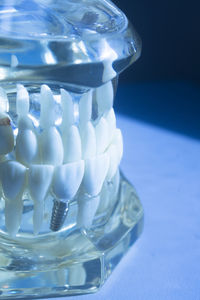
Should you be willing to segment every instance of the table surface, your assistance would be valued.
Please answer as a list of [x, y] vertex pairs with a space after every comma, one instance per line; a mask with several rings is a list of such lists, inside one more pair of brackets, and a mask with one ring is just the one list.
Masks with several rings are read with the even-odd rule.
[[124, 154], [121, 167], [125, 175], [136, 188], [144, 208], [145, 216], [144, 231], [140, 238], [124, 257], [100, 291], [95, 294], [65, 298], [71, 300], [111, 300], [131, 299], [142, 300], [146, 299], [159, 300], [181, 300], [185, 299], [200, 300], [200, 139], [187, 136], [174, 130], [169, 130], [122, 115], [118, 115], [118, 126], [122, 129], [124, 140]]

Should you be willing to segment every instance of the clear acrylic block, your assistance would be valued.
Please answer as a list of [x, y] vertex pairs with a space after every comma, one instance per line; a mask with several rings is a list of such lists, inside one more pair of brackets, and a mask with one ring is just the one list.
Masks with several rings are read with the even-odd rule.
[[5, 1], [0, 6], [0, 141], [0, 299], [21, 298], [36, 298], [82, 294], [97, 291], [102, 285], [126, 252], [141, 233], [143, 224], [143, 210], [134, 189], [121, 173], [119, 167], [123, 152], [123, 140], [121, 132], [117, 125], [113, 104], [119, 74], [139, 57], [141, 49], [140, 40], [122, 12], [109, 1], [32, 0], [28, 1]]

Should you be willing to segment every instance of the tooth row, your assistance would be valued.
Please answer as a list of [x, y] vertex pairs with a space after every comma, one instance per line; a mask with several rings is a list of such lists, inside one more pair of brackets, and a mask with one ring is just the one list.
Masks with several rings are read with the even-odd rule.
[[[82, 184], [86, 193], [91, 197], [95, 197], [93, 213], [89, 212], [91, 209], [87, 209], [88, 203], [80, 202], [77, 223], [82, 225], [89, 226], [99, 203], [99, 194], [105, 180], [111, 180], [117, 171], [121, 158], [123, 150], [121, 131], [116, 128], [116, 121], [114, 112], [112, 107], [113, 95], [113, 91], [111, 83], [105, 85], [105, 92], [100, 88], [96, 93], [95, 100], [98, 104], [100, 117], [96, 126], [94, 126], [91, 120], [92, 114], [92, 92], [86, 94], [80, 99], [79, 106], [79, 126], [75, 125], [73, 100], [68, 92], [61, 90], [61, 102], [63, 113], [63, 118], [59, 130], [55, 125], [56, 118], [55, 109], [55, 99], [49, 87], [44, 84], [41, 89], [41, 108], [40, 123], [43, 133], [37, 134], [28, 115], [29, 111], [29, 95], [26, 89], [21, 85], [17, 85], [17, 97], [18, 133], [16, 140], [16, 158], [19, 162], [13, 161], [4, 161], [3, 157], [14, 149], [14, 138], [9, 117], [6, 113], [7, 105], [0, 107], [0, 129], [0, 177], [5, 200], [5, 221], [7, 229], [10, 235], [15, 236], [19, 229], [22, 217], [23, 205], [22, 196], [26, 186], [29, 191], [34, 204], [33, 225], [35, 235], [39, 232], [43, 221], [45, 198], [49, 192], [53, 193], [57, 198], [66, 201], [73, 199]], [[108, 96], [111, 98], [109, 104], [104, 100]], [[7, 97], [0, 90], [0, 97]]]

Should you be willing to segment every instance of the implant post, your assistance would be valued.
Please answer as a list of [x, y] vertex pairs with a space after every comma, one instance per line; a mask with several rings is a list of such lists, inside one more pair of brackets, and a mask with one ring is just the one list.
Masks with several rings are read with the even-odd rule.
[[68, 213], [69, 208], [68, 203], [61, 200], [55, 199], [54, 198], [54, 203], [52, 213], [50, 227], [51, 230], [55, 232], [60, 230], [62, 227], [64, 223]]

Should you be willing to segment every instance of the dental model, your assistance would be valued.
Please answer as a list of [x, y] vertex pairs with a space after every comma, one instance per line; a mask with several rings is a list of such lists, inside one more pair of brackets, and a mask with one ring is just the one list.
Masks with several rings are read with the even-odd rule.
[[[42, 85], [40, 93], [40, 104], [39, 127], [35, 128], [31, 117], [30, 98], [28, 90], [21, 84], [17, 85], [16, 102], [17, 123], [18, 131], [15, 139], [11, 125], [12, 121], [7, 113], [9, 103], [5, 91], [0, 88], [0, 100], [4, 99], [0, 104], [0, 181], [5, 201], [5, 222], [8, 233], [12, 236], [16, 235], [21, 225], [23, 206], [23, 191], [28, 191], [33, 203], [33, 232], [36, 236], [41, 232], [44, 218], [45, 199], [50, 196], [54, 199], [53, 207], [50, 213], [51, 220], [49, 226], [52, 231], [59, 231], [67, 219], [67, 215], [70, 208], [70, 204], [76, 197], [78, 206], [76, 220], [77, 227], [91, 228], [97, 212], [101, 212], [109, 206], [107, 199], [103, 202], [102, 198], [109, 186], [109, 182], [113, 182], [113, 195], [115, 195], [119, 184], [119, 165], [123, 151], [123, 144], [121, 132], [116, 126], [116, 120], [113, 108], [113, 83], [109, 82], [94, 91], [90, 91], [81, 96], [78, 105], [78, 112], [75, 112], [74, 101], [71, 94], [62, 88], [59, 95], [55, 95], [47, 85]], [[98, 112], [97, 118], [93, 119], [92, 106], [95, 101]], [[60, 118], [58, 121], [58, 113], [56, 105], [60, 107]], [[6, 156], [12, 152], [12, 161]]]

